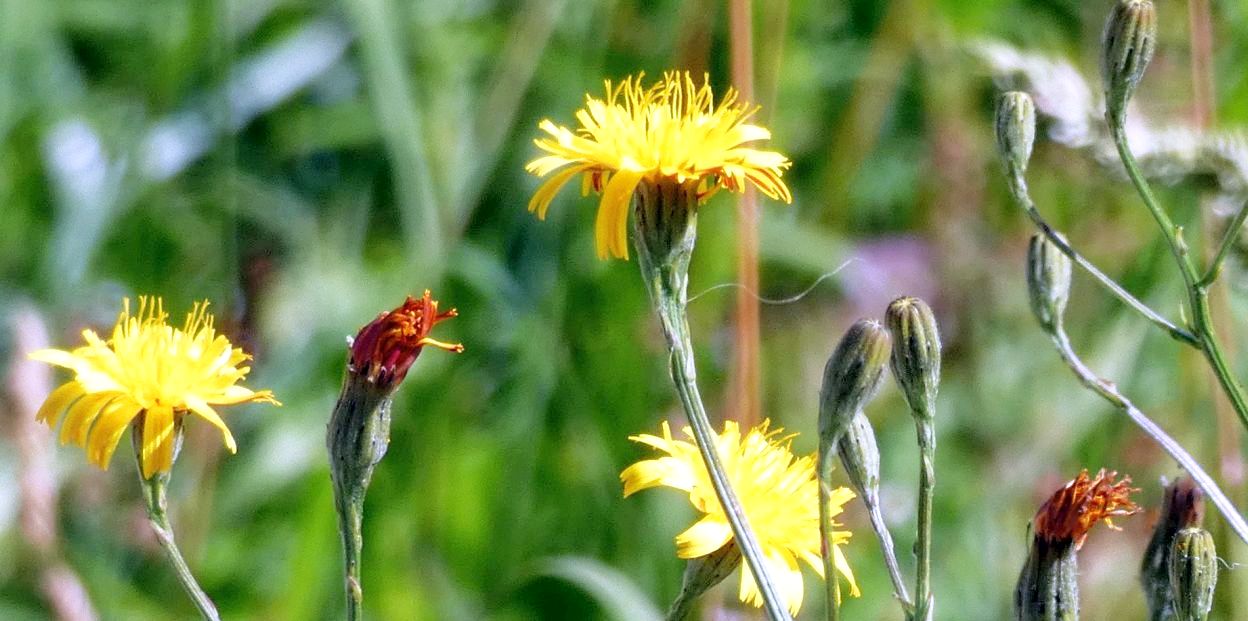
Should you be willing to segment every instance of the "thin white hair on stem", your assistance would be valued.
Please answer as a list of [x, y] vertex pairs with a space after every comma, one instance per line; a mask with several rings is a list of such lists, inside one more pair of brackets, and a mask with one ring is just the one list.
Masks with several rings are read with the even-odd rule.
[[771, 305], [784, 305], [798, 302], [810, 294], [824, 281], [837, 275], [858, 259], [856, 257], [848, 259], [832, 270], [822, 274], [811, 284], [807, 288], [792, 296], [781, 298], [765, 298], [755, 291], [738, 282], [723, 283], [712, 286], [690, 297], [686, 303], [691, 303], [695, 300], [707, 294], [717, 290], [729, 288], [743, 289], [762, 304]]

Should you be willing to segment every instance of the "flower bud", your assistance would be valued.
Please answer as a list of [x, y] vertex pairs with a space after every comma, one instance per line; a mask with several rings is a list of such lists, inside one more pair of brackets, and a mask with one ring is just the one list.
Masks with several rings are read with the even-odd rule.
[[853, 488], [868, 506], [877, 505], [879, 501], [880, 467], [880, 456], [873, 428], [865, 414], [860, 411], [853, 416], [850, 424], [838, 442], [838, 452], [847, 476]]
[[885, 322], [892, 339], [892, 350], [890, 364], [893, 375], [915, 416], [929, 421], [934, 414], [934, 407], [940, 380], [941, 348], [940, 338], [934, 315], [928, 305], [917, 297], [902, 297], [893, 301], [886, 311]]
[[1175, 538], [1169, 566], [1175, 617], [1176, 621], [1205, 621], [1212, 606], [1217, 577], [1217, 557], [1212, 535], [1199, 527], [1181, 530]]
[[1026, 92], [1012, 91], [1003, 94], [998, 100], [996, 110], [996, 136], [999, 154], [1009, 171], [1021, 173], [1025, 172], [1032, 152], [1035, 134], [1035, 113], [1033, 100]]
[[1053, 333], [1059, 323], [1068, 301], [1071, 281], [1071, 263], [1069, 258], [1043, 234], [1037, 233], [1030, 238], [1027, 261], [1027, 280], [1031, 305], [1033, 312], [1043, 328], [1048, 332]]
[[681, 591], [665, 619], [685, 619], [689, 617], [698, 598], [707, 591], [722, 581], [741, 565], [742, 555], [734, 541], [731, 541], [712, 553], [688, 560], [683, 576]]
[[1101, 53], [1101, 69], [1106, 101], [1106, 114], [1110, 124], [1120, 126], [1125, 118], [1126, 107], [1153, 56], [1156, 42], [1156, 12], [1152, 0], [1118, 0], [1107, 20], [1104, 30]]
[[1170, 583], [1170, 561], [1174, 540], [1180, 530], [1200, 525], [1203, 517], [1203, 493], [1190, 478], [1181, 478], [1166, 487], [1161, 511], [1141, 564], [1140, 578], [1152, 619], [1171, 619], [1174, 615], [1173, 599]]
[[854, 415], [872, 399], [878, 390], [884, 369], [888, 362], [891, 340], [886, 329], [878, 321], [863, 319], [853, 324], [840, 341], [825, 366], [823, 382], [820, 397], [819, 427], [821, 444], [831, 449], [849, 426]]

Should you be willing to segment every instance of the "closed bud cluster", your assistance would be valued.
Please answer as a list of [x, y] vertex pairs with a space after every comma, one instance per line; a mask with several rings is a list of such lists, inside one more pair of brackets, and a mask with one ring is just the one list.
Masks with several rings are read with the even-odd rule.
[[1009, 171], [1020, 175], [1025, 172], [1032, 153], [1035, 135], [1035, 112], [1033, 100], [1027, 93], [1016, 91], [1005, 92], [998, 100], [995, 117], [996, 125], [996, 137], [999, 154]]
[[1154, 53], [1156, 42], [1156, 12], [1152, 0], [1117, 0], [1107, 20], [1104, 30], [1101, 53], [1101, 68], [1106, 100], [1106, 114], [1111, 126], [1120, 127], [1125, 118], [1126, 107], [1141, 79]]
[[826, 364], [820, 398], [820, 412], [819, 421], [820, 443], [832, 450], [841, 436], [849, 426], [855, 414], [873, 398], [879, 388], [884, 370], [888, 363], [891, 340], [887, 331], [878, 321], [864, 319], [856, 322], [844, 335]]
[[1198, 527], [1182, 529], [1175, 537], [1169, 567], [1170, 582], [1174, 601], [1175, 620], [1180, 621], [1206, 621], [1212, 606], [1217, 579], [1217, 558], [1213, 539], [1210, 533]]
[[925, 302], [915, 297], [902, 297], [893, 301], [886, 311], [885, 322], [892, 339], [892, 351], [890, 365], [895, 379], [915, 416], [927, 421], [932, 418], [940, 380], [941, 346], [939, 333], [933, 312]]
[[1041, 326], [1048, 332], [1053, 334], [1060, 322], [1068, 301], [1071, 282], [1071, 261], [1057, 246], [1041, 233], [1032, 235], [1029, 244], [1027, 262], [1027, 281], [1031, 306], [1034, 313]]

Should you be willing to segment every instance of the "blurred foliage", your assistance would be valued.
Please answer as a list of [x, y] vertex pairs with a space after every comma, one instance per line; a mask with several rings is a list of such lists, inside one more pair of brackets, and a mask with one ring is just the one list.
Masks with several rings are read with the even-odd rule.
[[[81, 326], [109, 326], [123, 294], [160, 293], [174, 310], [208, 297], [230, 333], [257, 355], [251, 386], [272, 388], [286, 405], [279, 410], [243, 407], [228, 413], [241, 449], [230, 457], [206, 429], [193, 429], [174, 474], [174, 522], [200, 580], [229, 619], [332, 619], [341, 616], [340, 560], [323, 445], [324, 426], [341, 381], [345, 335], [425, 286], [462, 313], [440, 336], [466, 343], [467, 354], [422, 356], [396, 401], [392, 445], [376, 476], [366, 511], [365, 606], [377, 619], [644, 619], [676, 596], [681, 570], [672, 539], [693, 517], [680, 495], [656, 490], [623, 501], [617, 473], [646, 452], [626, 438], [678, 416], [656, 328], [632, 263], [596, 261], [591, 236], [594, 202], [565, 191], [542, 224], [523, 209], [537, 182], [523, 171], [541, 117], [564, 122], [603, 78], [679, 66], [708, 71], [716, 85], [727, 84], [730, 41], [724, 4], [707, 0], [468, 0], [163, 0], [0, 0], [0, 315], [33, 304], [52, 326], [55, 344], [72, 344]], [[813, 452], [816, 389], [823, 360], [851, 319], [881, 312], [893, 295], [918, 294], [933, 301], [948, 352], [938, 418], [935, 579], [939, 619], [1004, 619], [1025, 549], [1026, 525], [1039, 501], [1083, 466], [1132, 473], [1148, 506], [1159, 504], [1158, 476], [1177, 474], [1161, 452], [1113, 411], [1078, 388], [1029, 316], [1021, 272], [1028, 226], [1008, 202], [991, 143], [992, 82], [963, 52], [963, 41], [989, 35], [1031, 50], [1072, 57], [1091, 77], [1106, 1], [963, 0], [770, 0], [754, 4], [757, 97], [777, 148], [792, 156], [793, 206], [765, 204], [762, 227], [764, 297], [787, 297], [852, 257], [836, 278], [796, 302], [763, 306], [764, 411]], [[109, 473], [93, 471], [77, 451], [57, 450], [62, 548], [104, 618], [187, 618], [193, 613], [143, 527], [131, 462], [119, 456]], [[1079, 278], [1069, 314], [1077, 348], [1210, 466], [1243, 443], [1219, 441], [1202, 363]], [[1042, 142], [1031, 168], [1036, 201], [1092, 258], [1153, 305], [1177, 317], [1177, 277], [1131, 189], [1083, 156]], [[1092, 536], [1082, 555], [1086, 619], [1139, 618], [1144, 604], [1134, 578], [1151, 518], [1140, 516]], [[0, 446], [0, 619], [40, 619], [48, 614], [18, 520], [15, 452]], [[911, 546], [917, 462], [911, 420], [891, 386], [870, 410], [883, 449], [886, 507], [901, 551]], [[1191, 106], [1186, 3], [1158, 0], [1163, 27], [1159, 55], [1138, 97], [1153, 116], [1182, 120]], [[1217, 114], [1225, 126], [1248, 124], [1248, 7], [1213, 2]], [[704, 390], [720, 413], [732, 348], [731, 291], [715, 289], [691, 304]], [[693, 292], [734, 280], [734, 204], [723, 194], [704, 210]], [[846, 516], [857, 535], [848, 549], [866, 596], [845, 606], [847, 619], [896, 618], [882, 562], [857, 505]], [[1201, 188], [1179, 186], [1162, 193], [1189, 231], [1201, 231]], [[1223, 579], [1220, 619], [1248, 609], [1238, 574]], [[1242, 310], [1244, 273], [1235, 265], [1230, 308]], [[1223, 338], [1242, 345], [1243, 311]], [[1243, 560], [1243, 546], [1221, 540], [1224, 557]], [[803, 617], [817, 619], [822, 607], [812, 591]], [[20, 356], [5, 334], [5, 360]]]

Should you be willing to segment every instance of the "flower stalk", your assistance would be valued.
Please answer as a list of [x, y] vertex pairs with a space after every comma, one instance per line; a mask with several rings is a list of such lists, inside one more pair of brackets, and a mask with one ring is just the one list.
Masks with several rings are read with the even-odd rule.
[[935, 438], [934, 419], [940, 379], [941, 343], [935, 317], [929, 306], [919, 298], [901, 297], [890, 303], [885, 315], [885, 323], [892, 337], [893, 348], [889, 363], [892, 373], [908, 404], [915, 422], [920, 464], [917, 517], [915, 600], [914, 618], [923, 621], [931, 619], [933, 612], [933, 597], [930, 584], [932, 513], [935, 479], [934, 468]]
[[[137, 462], [140, 466], [139, 477], [149, 523], [172, 566], [177, 580], [190, 598], [203, 619], [210, 621], [218, 621], [220, 617], [215, 605], [196, 580], [176, 543], [173, 529], [168, 516], [167, 499], [167, 488], [170, 476], [168, 472], [157, 472], [146, 478], [142, 473], [142, 439], [143, 415], [133, 421], [131, 435]], [[182, 426], [179, 422], [175, 427], [173, 445], [175, 455], [182, 440]]]
[[[643, 280], [661, 324], [670, 353], [670, 373], [679, 399], [693, 431], [696, 444], [707, 468], [717, 497], [724, 509], [737, 545], [762, 594], [764, 608], [772, 621], [787, 621], [791, 618], [767, 570], [761, 549], [725, 471], [715, 447], [715, 435], [698, 389], [693, 345], [686, 314], [688, 269], [696, 237], [697, 182], [682, 183], [669, 178], [638, 184], [633, 195], [635, 241], [638, 252], [638, 262]], [[828, 581], [835, 581], [833, 572]]]
[[[862, 410], [878, 391], [888, 361], [891, 341], [888, 332], [878, 321], [863, 319], [854, 323], [841, 338], [825, 366], [819, 406], [819, 447], [816, 471], [820, 484], [821, 536], [825, 542], [823, 553], [825, 575], [830, 575], [835, 562], [829, 546], [833, 525], [827, 506], [832, 488], [831, 477], [835, 458], [839, 455], [850, 479], [866, 506], [886, 560], [896, 596], [908, 616], [912, 606], [898, 569], [891, 536], [883, 521], [878, 502], [879, 458], [873, 431]], [[840, 596], [836, 584], [825, 584], [828, 621], [838, 620]]]
[[355, 621], [363, 617], [363, 592], [361, 578], [363, 531], [363, 513], [365, 498], [374, 470], [385, 454], [389, 444], [392, 397], [426, 345], [457, 353], [464, 351], [462, 344], [441, 342], [428, 336], [437, 323], [458, 315], [455, 309], [438, 313], [438, 303], [427, 289], [421, 298], [408, 297], [403, 304], [391, 311], [383, 313], [361, 329], [351, 343], [343, 387], [327, 427], [327, 444], [332, 485], [344, 558], [344, 582], [348, 621]]

